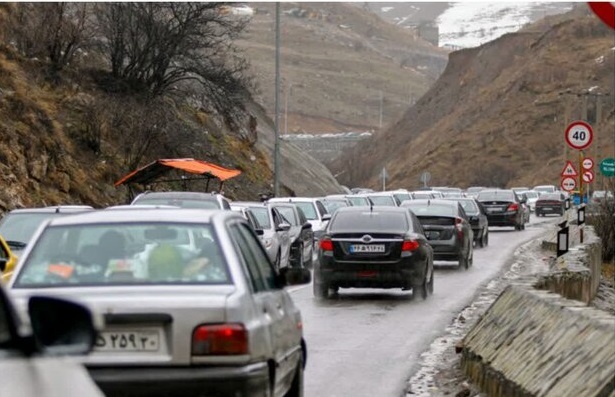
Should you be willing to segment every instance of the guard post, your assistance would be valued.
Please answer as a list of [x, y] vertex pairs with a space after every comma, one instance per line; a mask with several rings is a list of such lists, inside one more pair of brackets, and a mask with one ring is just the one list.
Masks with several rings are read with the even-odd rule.
[[567, 253], [569, 248], [569, 228], [566, 221], [565, 221], [558, 224], [560, 229], [557, 233], [557, 252], [556, 256], [559, 257]]
[[585, 222], [585, 205], [582, 205], [578, 208], [577, 213], [577, 223], [579, 227], [580, 243], [584, 243], [584, 228], [583, 226]]

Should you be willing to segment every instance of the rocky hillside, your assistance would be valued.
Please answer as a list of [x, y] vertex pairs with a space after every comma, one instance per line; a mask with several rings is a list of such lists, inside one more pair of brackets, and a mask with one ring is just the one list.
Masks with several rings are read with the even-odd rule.
[[[379, 174], [383, 166], [388, 170], [390, 187], [418, 187], [420, 174], [426, 170], [432, 174], [431, 185], [489, 185], [504, 186], [549, 183], [559, 184], [559, 175], [566, 159], [576, 160], [576, 155], [565, 149], [564, 130], [569, 121], [582, 117], [583, 98], [587, 98], [588, 119], [595, 126], [596, 140], [586, 153], [596, 158], [615, 153], [613, 133], [615, 129], [613, 96], [615, 34], [583, 8], [573, 12], [544, 20], [517, 33], [506, 35], [482, 46], [452, 53], [445, 71], [432, 88], [391, 127], [371, 139], [362, 142], [335, 165], [333, 172], [348, 171], [339, 179], [350, 185], [380, 186]], [[609, 93], [602, 101], [602, 118], [596, 122], [595, 98], [597, 93]], [[589, 91], [589, 96], [575, 96]]]
[[[226, 167], [241, 169], [244, 173], [224, 185], [225, 194], [232, 199], [257, 199], [260, 193], [272, 191], [272, 157], [267, 145], [272, 139], [271, 122], [262, 111], [239, 113], [231, 124], [215, 112], [206, 110], [189, 98], [167, 97], [147, 102], [135, 96], [110, 92], [105, 84], [105, 71], [92, 60], [76, 62], [50, 81], [46, 64], [38, 59], [24, 57], [4, 40], [2, 27], [12, 7], [0, 7], [0, 186], [0, 212], [17, 207], [62, 204], [87, 204], [98, 207], [125, 202], [128, 197], [125, 188], [114, 188], [114, 182], [127, 173], [158, 158], [191, 157], [213, 162]], [[342, 190], [327, 169], [310, 157], [303, 155], [301, 163], [293, 161], [296, 149], [289, 148], [281, 152], [286, 174], [295, 176], [282, 179], [282, 193], [318, 195]], [[259, 109], [250, 98], [245, 98], [248, 109]], [[250, 116], [255, 117], [256, 129], [250, 127]], [[204, 190], [204, 185], [195, 184], [193, 190]], [[295, 175], [309, 175], [309, 180]], [[172, 185], [167, 188], [180, 188]]]
[[[288, 98], [288, 132], [340, 132], [378, 128], [380, 124], [380, 108], [382, 91], [383, 126], [391, 123], [399, 118], [410, 104], [424, 93], [444, 69], [447, 60], [446, 52], [418, 38], [410, 31], [386, 22], [374, 13], [355, 4], [343, 3], [305, 3], [283, 2], [281, 6], [281, 72], [283, 83], [281, 107], [283, 113]], [[240, 43], [248, 55], [261, 92], [256, 98], [272, 116], [274, 109], [275, 3], [249, 3], [257, 11], [251, 19], [246, 36]]]

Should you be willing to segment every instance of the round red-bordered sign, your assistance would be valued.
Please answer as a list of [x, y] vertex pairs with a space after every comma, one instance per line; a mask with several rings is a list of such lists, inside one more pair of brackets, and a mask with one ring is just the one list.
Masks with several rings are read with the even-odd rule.
[[594, 174], [591, 170], [587, 170], [583, 172], [582, 176], [583, 182], [587, 183], [591, 183], [594, 179]]
[[576, 181], [574, 178], [570, 177], [566, 177], [562, 179], [561, 184], [562, 189], [566, 191], [572, 191], [575, 189], [576, 185]]
[[583, 169], [588, 170], [592, 170], [594, 166], [594, 162], [592, 158], [588, 157], [587, 157], [583, 159], [582, 164]]
[[591, 126], [587, 123], [583, 121], [573, 121], [567, 128], [565, 132], [565, 139], [567, 144], [573, 149], [582, 150], [590, 146], [593, 140], [593, 131]]

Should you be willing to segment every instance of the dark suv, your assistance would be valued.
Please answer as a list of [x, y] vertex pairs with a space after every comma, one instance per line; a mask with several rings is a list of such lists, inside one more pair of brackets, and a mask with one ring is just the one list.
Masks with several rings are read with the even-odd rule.
[[495, 189], [488, 189], [480, 192], [477, 197], [477, 200], [482, 203], [485, 208], [488, 220], [489, 226], [508, 226], [513, 227], [517, 230], [521, 230], [525, 229], [525, 220], [523, 202], [513, 190]]

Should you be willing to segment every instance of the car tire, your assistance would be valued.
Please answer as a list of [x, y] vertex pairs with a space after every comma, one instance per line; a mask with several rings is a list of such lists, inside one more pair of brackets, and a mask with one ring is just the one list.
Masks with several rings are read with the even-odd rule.
[[489, 238], [489, 233], [488, 228], [485, 228], [483, 235], [483, 247], [487, 247], [488, 246]]
[[290, 388], [286, 394], [284, 394], [284, 397], [304, 397], [304, 372], [303, 357], [301, 357], [297, 364], [294, 377]]
[[427, 286], [428, 292], [429, 294], [433, 294], [434, 286], [434, 279], [435, 273], [433, 270], [433, 263], [432, 265], [432, 274], [429, 282]]
[[461, 256], [459, 259], [459, 267], [460, 269], [463, 268], [467, 270], [469, 267], [469, 258], [466, 256]]
[[314, 277], [313, 288], [313, 292], [315, 297], [320, 300], [324, 300], [328, 299], [329, 295], [329, 285], [326, 283], [318, 280], [318, 277]]
[[412, 290], [412, 294], [415, 299], [419, 297], [420, 296], [422, 300], [426, 300], [428, 295], [427, 284], [426, 277], [422, 284], [417, 285], [413, 285]]

